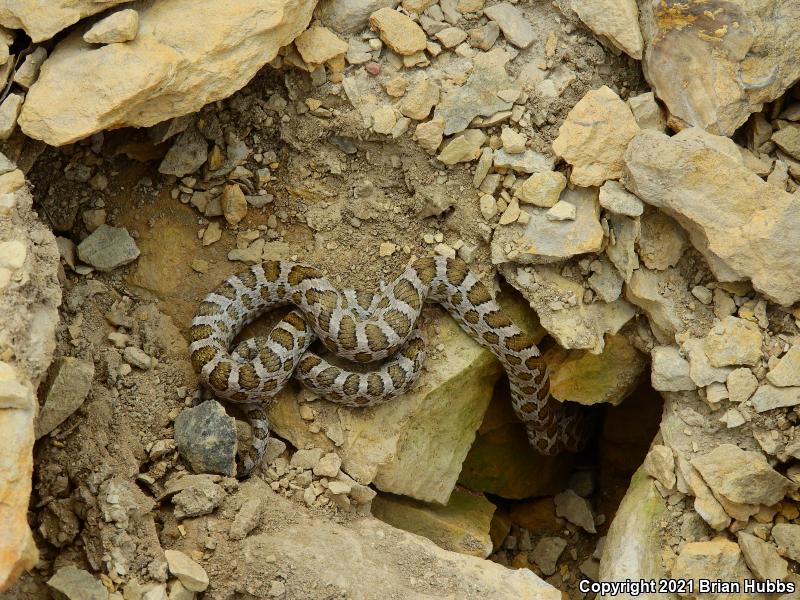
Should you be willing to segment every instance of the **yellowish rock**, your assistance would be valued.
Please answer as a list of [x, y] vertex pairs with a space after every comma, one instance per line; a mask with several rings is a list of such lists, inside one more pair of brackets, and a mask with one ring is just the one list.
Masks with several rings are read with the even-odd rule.
[[613, 46], [637, 60], [641, 60], [643, 49], [643, 40], [638, 21], [638, 8], [635, 0], [572, 0], [570, 5], [584, 23], [600, 38], [606, 40]]
[[422, 120], [427, 118], [431, 110], [439, 100], [440, 90], [438, 85], [426, 77], [420, 80], [409, 89], [399, 106], [399, 110], [405, 116], [417, 120]]
[[23, 29], [32, 39], [34, 43], [40, 42], [52, 38], [55, 34], [83, 18], [103, 11], [130, 0], [106, 0], [102, 2], [97, 2], [93, 0], [75, 0], [51, 2], [41, 2], [29, 0], [0, 0], [0, 25], [12, 29]]
[[451, 141], [447, 143], [442, 151], [437, 158], [443, 163], [447, 165], [453, 165], [460, 162], [468, 162], [477, 159], [481, 153], [481, 147], [486, 140], [486, 136], [481, 130], [475, 129], [468, 129], [463, 133], [454, 137]]
[[555, 154], [567, 161], [573, 168], [570, 178], [571, 182], [581, 187], [599, 186], [609, 179], [619, 179], [623, 173], [623, 155], [629, 142], [640, 129], [629, 107], [607, 85], [595, 90], [589, 91], [573, 108], [559, 129], [559, 134], [552, 144]]
[[397, 123], [397, 118], [394, 109], [389, 106], [383, 106], [372, 113], [372, 128], [376, 133], [383, 134], [390, 134]]
[[732, 316], [728, 316], [712, 328], [705, 340], [704, 349], [711, 365], [715, 367], [722, 367], [732, 365], [748, 365], [752, 366], [758, 364], [761, 358], [762, 335], [757, 325], [750, 321]]
[[548, 171], [540, 173], [535, 173], [526, 179], [516, 191], [515, 194], [521, 202], [545, 208], [549, 208], [555, 205], [559, 200], [561, 193], [566, 187], [567, 181], [565, 176], [561, 173], [557, 171]]
[[518, 200], [515, 198], [510, 202], [501, 216], [499, 220], [499, 225], [508, 225], [518, 220], [521, 213]]
[[369, 19], [371, 27], [378, 32], [381, 39], [386, 44], [394, 51], [402, 55], [411, 56], [424, 51], [427, 45], [427, 38], [424, 31], [409, 17], [389, 7], [385, 7], [373, 12]]
[[434, 118], [429, 121], [421, 123], [415, 129], [414, 137], [423, 149], [430, 154], [435, 154], [441, 144], [443, 139], [444, 121], [438, 118]]
[[134, 39], [138, 32], [139, 21], [137, 12], [132, 9], [125, 9], [110, 14], [94, 25], [83, 35], [83, 39], [88, 43], [97, 44], [120, 43], [127, 42]]
[[345, 54], [348, 49], [348, 44], [340, 38], [328, 28], [320, 26], [312, 26], [306, 30], [295, 39], [295, 45], [298, 51], [305, 62], [314, 65], [322, 64], [338, 56]]
[[228, 223], [232, 225], [236, 225], [246, 216], [248, 207], [247, 201], [245, 196], [238, 184], [229, 184], [224, 187], [222, 192], [221, 205], [223, 215]]

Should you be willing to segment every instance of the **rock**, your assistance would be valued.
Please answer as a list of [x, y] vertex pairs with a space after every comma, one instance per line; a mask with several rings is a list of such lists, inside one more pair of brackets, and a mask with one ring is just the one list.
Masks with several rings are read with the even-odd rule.
[[139, 256], [140, 252], [134, 240], [125, 228], [113, 227], [103, 224], [77, 246], [77, 253], [80, 260], [101, 271], [110, 271], [133, 261]]
[[439, 506], [397, 496], [380, 494], [372, 500], [372, 512], [375, 517], [391, 525], [427, 538], [442, 548], [463, 554], [487, 558], [492, 551], [492, 542], [489, 536], [490, 523], [496, 507], [481, 494], [477, 494], [456, 488], [452, 494], [446, 506]]
[[544, 575], [549, 576], [555, 574], [557, 567], [557, 562], [567, 545], [567, 541], [558, 537], [543, 536], [537, 543], [530, 554], [531, 558], [540, 569]]
[[619, 298], [622, 290], [624, 279], [615, 266], [607, 259], [601, 256], [599, 259], [593, 261], [590, 265], [590, 270], [592, 274], [587, 281], [590, 287], [603, 302], [613, 302]]
[[651, 352], [652, 359], [651, 372], [651, 381], [653, 388], [659, 391], [675, 392], [684, 391], [690, 391], [696, 389], [696, 385], [690, 376], [690, 363], [682, 357], [678, 349], [674, 346], [656, 346]]
[[183, 410], [175, 420], [175, 441], [179, 452], [189, 464], [195, 473], [216, 473], [232, 476], [236, 473], [235, 459], [237, 444], [235, 421], [232, 417], [228, 417], [221, 405], [212, 399], [192, 408]]
[[626, 53], [636, 60], [642, 60], [643, 42], [638, 20], [638, 10], [635, 0], [624, 0], [619, 2], [611, 0], [572, 0], [569, 5], [578, 15], [582, 22], [601, 39], [607, 42], [613, 47]]
[[552, 498], [541, 498], [535, 500], [512, 504], [509, 515], [512, 522], [521, 528], [527, 529], [530, 531], [555, 533], [559, 531], [561, 526], [555, 512], [555, 508]]
[[599, 200], [602, 207], [614, 213], [634, 217], [640, 216], [644, 211], [643, 203], [634, 195], [628, 192], [618, 181], [612, 180], [607, 180], [601, 187], [599, 193]]
[[342, 462], [339, 456], [335, 453], [328, 453], [320, 458], [320, 459], [313, 468], [313, 473], [319, 477], [326, 477], [333, 478], [338, 475]]
[[35, 435], [37, 440], [49, 433], [64, 421], [82, 405], [90, 390], [94, 374], [94, 366], [92, 362], [70, 357], [62, 357], [54, 361], [48, 380], [45, 384], [44, 391], [44, 404], [35, 424]]
[[417, 81], [408, 91], [401, 102], [398, 108], [404, 116], [417, 120], [423, 120], [428, 117], [432, 108], [439, 102], [440, 88], [436, 83], [426, 77]]
[[193, 124], [180, 134], [172, 145], [159, 166], [159, 173], [182, 177], [196, 172], [206, 161], [208, 157], [208, 142]]
[[322, 22], [327, 26], [342, 34], [356, 33], [366, 27], [370, 15], [379, 9], [385, 7], [393, 8], [399, 4], [399, 0], [322, 0], [318, 6], [319, 15]]
[[785, 580], [788, 575], [788, 562], [780, 557], [776, 548], [773, 544], [762, 540], [747, 532], [741, 531], [737, 533], [738, 543], [747, 566], [759, 580]]
[[559, 201], [545, 213], [546, 219], [553, 221], [575, 220], [576, 216], [576, 206], [566, 201]]
[[463, 42], [467, 37], [467, 33], [462, 29], [455, 27], [448, 27], [436, 33], [435, 38], [446, 48], [454, 48]]
[[755, 410], [760, 413], [777, 408], [796, 406], [800, 403], [800, 387], [778, 387], [768, 384], [764, 384], [759, 387], [752, 396], [750, 403]]
[[[269, 412], [270, 422], [277, 434], [299, 448], [313, 447], [335, 452], [342, 458], [342, 470], [363, 485], [373, 483], [379, 490], [412, 497], [428, 502], [445, 503], [454, 487], [465, 458], [491, 398], [491, 391], [502, 370], [495, 358], [465, 334], [452, 319], [439, 311], [434, 322], [438, 330], [437, 341], [445, 348], [436, 359], [427, 358], [425, 371], [414, 388], [403, 396], [402, 402], [388, 402], [365, 411], [322, 401], [314, 404], [319, 433], [313, 433], [300, 415], [296, 395], [290, 390], [283, 391]], [[459, 394], [452, 394], [453, 385], [459, 388]]]
[[294, 42], [297, 49], [303, 60], [310, 65], [320, 65], [346, 53], [348, 49], [348, 44], [326, 27], [316, 26], [312, 26], [307, 29], [296, 38]]
[[123, 357], [126, 362], [142, 370], [149, 370], [154, 364], [153, 359], [143, 351], [137, 347], [127, 346], [123, 352]]
[[800, 8], [775, 0], [769, 0], [765, 3], [737, 0], [729, 4], [714, 2], [701, 7], [666, 3], [641, 5], [640, 22], [647, 49], [642, 66], [652, 89], [676, 119], [718, 135], [731, 136], [747, 119], [751, 113], [760, 111], [764, 103], [776, 99], [800, 77], [800, 66], [789, 57], [800, 51], [800, 40], [790, 22], [800, 17]]
[[614, 406], [618, 405], [631, 393], [635, 390], [647, 366], [645, 357], [622, 336], [608, 336], [605, 347], [600, 355], [583, 350], [565, 350], [557, 346], [552, 347], [544, 355], [550, 371], [550, 392], [557, 400], [577, 402], [586, 406], [602, 403], [609, 403]]
[[550, 172], [553, 167], [553, 160], [533, 150], [526, 150], [525, 152], [513, 154], [508, 152], [503, 149], [495, 150], [494, 157], [494, 166], [499, 169], [509, 169], [516, 172], [529, 174], [540, 172]]
[[625, 282], [630, 282], [634, 271], [640, 267], [638, 257], [634, 247], [640, 235], [640, 220], [612, 213], [607, 215], [607, 222], [609, 226], [609, 236], [611, 240], [606, 249], [606, 254], [622, 276]]
[[562, 194], [562, 201], [566, 201], [576, 207], [576, 216], [574, 220], [566, 221], [553, 221], [547, 218], [546, 211], [525, 206], [521, 209], [531, 216], [527, 224], [519, 223], [495, 230], [492, 240], [492, 261], [496, 264], [512, 261], [520, 264], [550, 262], [581, 254], [600, 251], [604, 236], [599, 219], [599, 207], [596, 190], [575, 188], [565, 190]]
[[506, 127], [502, 129], [501, 138], [503, 149], [510, 154], [518, 154], [525, 151], [526, 147], [527, 138], [523, 135], [510, 128]]
[[24, 29], [35, 44], [50, 38], [60, 31], [86, 17], [102, 11], [129, 0], [108, 0], [102, 7], [90, 0], [78, 0], [80, 1], [43, 6], [33, 2], [20, 2], [10, 1], [0, 4], [0, 25], [12, 29]]
[[224, 218], [231, 225], [237, 225], [246, 216], [248, 208], [246, 197], [238, 184], [229, 184], [224, 186], [221, 198], [221, 206]]
[[139, 22], [138, 13], [132, 9], [124, 9], [113, 13], [93, 25], [83, 36], [84, 41], [91, 44], [106, 44], [127, 42], [133, 40], [136, 36], [138, 32]]
[[[678, 470], [688, 492], [695, 496], [694, 509], [711, 528], [718, 532], [730, 526], [731, 520], [720, 503], [715, 497], [697, 470], [686, 460], [678, 455], [677, 460]], [[679, 479], [678, 485], [679, 489], [681, 484]]]
[[69, 600], [109, 600], [109, 592], [101, 582], [86, 571], [79, 569], [73, 565], [60, 567], [57, 572], [46, 582], [48, 586], [61, 593]]
[[[267, 5], [256, 0], [237, 0], [220, 5], [212, 0], [171, 0], [137, 7], [140, 25], [137, 38], [127, 43], [93, 47], [85, 43], [78, 30], [58, 43], [43, 66], [38, 80], [29, 90], [19, 121], [25, 135], [59, 146], [87, 137], [98, 131], [123, 127], [147, 127], [174, 117], [194, 112], [207, 104], [227, 97], [245, 85], [263, 65], [269, 62], [308, 25], [315, 3], [309, 0], [270, 0]], [[119, 85], [119, 73], [125, 73], [125, 85]], [[93, 9], [99, 10], [101, 5], [93, 4]]]
[[573, 491], [569, 489], [556, 495], [554, 499], [556, 510], [556, 515], [565, 518], [570, 522], [580, 527], [590, 533], [596, 533], [592, 511], [590, 506], [587, 500], [579, 496]]
[[786, 353], [766, 375], [767, 380], [772, 384], [779, 387], [800, 386], [800, 346], [793, 344]]
[[[639, 130], [630, 108], [606, 85], [601, 88], [587, 92], [569, 113], [559, 129], [559, 135], [553, 142], [553, 152], [574, 167], [570, 176], [571, 182], [579, 186], [600, 186], [608, 179], [619, 179], [623, 173], [623, 155], [628, 144]], [[585, 123], [592, 123], [588, 128]]]
[[[710, 574], [724, 582], [742, 582], [746, 579], [752, 579], [752, 575], [747, 568], [738, 545], [722, 537], [717, 537], [710, 541], [700, 542], [691, 542], [684, 544], [672, 570], [672, 577], [680, 579], [690, 579], [694, 580], [695, 589], [698, 589], [698, 579], [708, 579]], [[728, 598], [739, 600], [756, 600], [753, 595], [748, 592], [737, 594], [726, 594]], [[703, 600], [710, 600], [718, 594], [699, 594], [697, 597]]]
[[290, 463], [292, 467], [307, 470], [313, 470], [317, 466], [323, 455], [323, 450], [319, 448], [308, 448], [306, 449], [298, 449], [292, 457]]
[[[800, 258], [794, 250], [797, 242], [789, 232], [800, 230], [792, 223], [800, 221], [800, 210], [791, 195], [763, 181], [729, 154], [720, 151], [712, 145], [724, 140], [695, 130], [685, 130], [670, 138], [659, 132], [644, 129], [632, 141], [625, 155], [626, 185], [645, 202], [663, 210], [676, 219], [688, 232], [694, 246], [703, 253], [719, 281], [735, 281], [750, 277], [755, 288], [780, 304], [788, 305], [800, 299]], [[697, 177], [685, 178], [687, 172], [694, 172]], [[730, 231], [741, 231], [741, 235], [731, 236]]]
[[424, 31], [409, 17], [389, 7], [383, 7], [371, 14], [369, 20], [371, 28], [379, 33], [382, 41], [388, 45], [391, 49], [399, 54], [409, 56], [425, 50], [427, 45], [427, 39]]
[[663, 110], [656, 100], [652, 91], [627, 98], [627, 102], [632, 112], [637, 123], [641, 129], [652, 129], [663, 132], [667, 129], [667, 122]]
[[229, 538], [233, 540], [243, 540], [259, 523], [262, 511], [262, 501], [258, 498], [252, 498], [245, 501], [235, 516], [230, 529]]
[[777, 523], [772, 527], [771, 534], [778, 547], [778, 551], [781, 555], [796, 561], [800, 560], [800, 525], [785, 523]]
[[652, 446], [645, 459], [642, 466], [645, 472], [656, 480], [660, 482], [663, 487], [668, 490], [673, 490], [676, 484], [675, 463], [673, 451], [667, 446], [657, 444]]
[[182, 552], [174, 550], [165, 550], [164, 552], [170, 572], [177, 577], [186, 589], [196, 592], [202, 592], [209, 586], [209, 579], [207, 574], [203, 567]]
[[445, 94], [436, 107], [433, 117], [444, 122], [444, 135], [451, 135], [467, 128], [476, 116], [489, 117], [501, 111], [511, 110], [512, 104], [501, 99], [496, 93], [513, 85], [505, 69], [506, 63], [511, 59], [510, 55], [500, 48], [475, 56], [473, 70], [465, 84]]
[[732, 365], [755, 365], [760, 362], [761, 356], [762, 335], [757, 325], [749, 321], [735, 317], [729, 316], [713, 327], [705, 339], [704, 349], [711, 365], [715, 367], [722, 367]]
[[506, 39], [511, 43], [520, 48], [526, 48], [531, 45], [535, 37], [535, 33], [533, 27], [522, 12], [516, 7], [508, 2], [501, 2], [497, 4], [484, 9], [485, 16], [496, 23]]
[[479, 205], [482, 216], [488, 221], [494, 218], [497, 214], [497, 204], [493, 196], [484, 193], [479, 200]]
[[415, 130], [414, 137], [423, 149], [430, 154], [435, 154], [442, 142], [443, 137], [444, 123], [441, 119], [432, 119], [432, 120], [418, 124]]
[[738, 403], [747, 401], [758, 388], [758, 380], [753, 374], [750, 369], [743, 367], [730, 372], [726, 380], [726, 385], [730, 401]]
[[447, 143], [437, 158], [443, 163], [447, 165], [452, 165], [462, 162], [467, 162], [477, 159], [481, 153], [481, 147], [486, 139], [486, 135], [481, 131], [477, 129], [468, 129]]
[[520, 202], [525, 203], [544, 208], [549, 208], [555, 205], [558, 201], [561, 194], [566, 187], [567, 181], [563, 174], [557, 171], [543, 171], [545, 172], [535, 173], [528, 177], [515, 192], [515, 196], [519, 198]]
[[38, 77], [41, 66], [47, 57], [47, 52], [44, 47], [39, 46], [31, 54], [27, 55], [22, 63], [14, 74], [13, 81], [26, 89], [33, 85]]
[[695, 338], [691, 338], [683, 343], [682, 347], [686, 355], [688, 355], [690, 366], [690, 376], [698, 387], [706, 387], [713, 383], [721, 383], [726, 381], [733, 369], [729, 367], [716, 368], [711, 365], [705, 352], [705, 347], [704, 340]]
[[0, 140], [6, 140], [10, 137], [14, 130], [18, 121], [18, 117], [21, 111], [24, 99], [21, 94], [11, 93], [0, 103]]
[[789, 155], [800, 161], [800, 125], [792, 124], [789, 124], [774, 132], [770, 139]]
[[765, 458], [760, 452], [745, 451], [732, 444], [725, 443], [718, 446], [713, 450], [704, 455], [695, 457], [691, 462], [714, 493], [734, 503], [770, 506], [783, 499], [786, 493], [793, 488], [793, 484], [770, 467]]

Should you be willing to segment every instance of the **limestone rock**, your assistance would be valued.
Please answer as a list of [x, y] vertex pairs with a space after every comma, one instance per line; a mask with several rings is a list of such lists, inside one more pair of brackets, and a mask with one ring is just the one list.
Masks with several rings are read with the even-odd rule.
[[404, 116], [417, 120], [422, 120], [427, 118], [431, 110], [439, 101], [440, 89], [438, 85], [426, 77], [416, 82], [408, 91], [398, 107], [400, 111]]
[[175, 441], [179, 452], [187, 461], [195, 473], [216, 473], [233, 476], [236, 470], [235, 457], [237, 446], [236, 430], [233, 418], [227, 416], [223, 407], [217, 401], [209, 400], [193, 408], [183, 410], [175, 420]]
[[295, 45], [298, 51], [305, 62], [311, 65], [320, 65], [346, 53], [348, 49], [348, 45], [335, 34], [325, 27], [313, 26], [307, 29], [295, 39]]
[[557, 567], [557, 562], [563, 552], [567, 546], [567, 541], [562, 538], [553, 536], [543, 536], [532, 550], [530, 554], [531, 558], [541, 570], [544, 575], [549, 576], [555, 574]]
[[399, 54], [409, 56], [425, 50], [427, 45], [427, 39], [424, 31], [411, 19], [406, 15], [387, 6], [374, 12], [369, 18], [370, 26], [378, 32], [383, 42], [387, 44], [390, 48]]
[[109, 271], [134, 261], [139, 256], [140, 252], [135, 242], [126, 229], [113, 227], [103, 224], [77, 246], [77, 253], [80, 260], [101, 271]]
[[688, 244], [687, 235], [674, 219], [660, 211], [647, 206], [641, 218], [639, 234], [636, 245], [641, 262], [649, 269], [658, 270], [665, 270], [676, 265], [684, 255]]
[[765, 182], [731, 156], [711, 146], [715, 136], [702, 136], [691, 130], [684, 130], [671, 138], [652, 130], [643, 130], [633, 138], [625, 154], [626, 186], [645, 202], [663, 210], [676, 219], [688, 232], [695, 247], [702, 252], [719, 281], [735, 281], [750, 277], [755, 288], [780, 304], [789, 305], [800, 299], [800, 256], [796, 251], [800, 239], [794, 234], [800, 230], [800, 206], [792, 195]]
[[800, 6], [778, 0], [759, 2], [748, 0], [721, 1], [713, 0], [700, 4], [685, 4], [676, 2], [640, 3], [642, 32], [646, 46], [643, 70], [653, 90], [677, 119], [715, 134], [730, 136], [745, 122], [751, 113], [761, 110], [762, 105], [777, 98], [800, 77], [800, 66], [793, 58], [800, 50], [800, 36], [793, 24], [800, 16]]
[[573, 491], [569, 489], [556, 495], [554, 499], [557, 516], [564, 517], [570, 522], [580, 527], [590, 533], [596, 533], [591, 507], [586, 499], [580, 497]]
[[606, 254], [622, 276], [626, 283], [630, 281], [634, 271], [640, 267], [638, 256], [635, 249], [636, 243], [640, 236], [641, 228], [640, 219], [628, 217], [611, 213], [607, 215], [607, 219], [611, 239], [606, 249]]
[[538, 173], [534, 173], [523, 182], [515, 192], [515, 194], [521, 202], [544, 208], [549, 208], [553, 206], [557, 203], [562, 192], [566, 187], [567, 182], [563, 174], [557, 171], [545, 171]]
[[26, 89], [30, 87], [37, 79], [41, 66], [47, 57], [47, 52], [45, 48], [40, 46], [35, 49], [31, 54], [27, 55], [22, 63], [14, 74], [13, 81]]
[[[525, 206], [521, 209], [530, 215], [529, 221], [525, 224], [520, 223], [496, 230], [492, 240], [492, 260], [496, 265], [510, 260], [522, 264], [551, 262], [577, 255], [601, 250], [604, 235], [599, 219], [599, 205], [597, 199], [597, 190], [577, 188], [565, 190], [561, 195], [561, 201], [567, 201], [576, 208], [576, 216], [574, 220], [554, 221], [547, 218], [545, 210]], [[507, 250], [507, 246], [511, 246], [511, 253]]]
[[136, 36], [139, 24], [138, 13], [132, 9], [125, 9], [115, 12], [104, 18], [91, 27], [83, 36], [84, 41], [91, 44], [101, 44], [120, 43], [133, 40]]
[[443, 138], [444, 122], [440, 119], [432, 119], [429, 121], [418, 124], [414, 134], [416, 140], [424, 150], [430, 154], [435, 154], [442, 142]]
[[778, 362], [767, 374], [767, 380], [774, 385], [779, 387], [800, 386], [800, 346], [795, 345], [790, 347], [786, 353]]
[[634, 195], [628, 192], [618, 181], [612, 180], [607, 180], [601, 187], [599, 193], [599, 200], [602, 207], [614, 213], [634, 217], [640, 216], [644, 211], [644, 207], [641, 201]]
[[16, 93], [10, 93], [0, 104], [0, 140], [7, 140], [11, 135], [16, 127], [19, 115], [21, 111], [24, 100], [23, 95]]
[[734, 370], [727, 376], [726, 385], [730, 401], [738, 403], [747, 401], [751, 397], [758, 387], [758, 380], [749, 368], [740, 368]]
[[102, 583], [88, 572], [78, 568], [73, 565], [62, 567], [47, 581], [47, 585], [65, 596], [69, 600], [109, 600], [109, 592]]
[[659, 391], [666, 391], [673, 392], [694, 390], [697, 386], [691, 378], [689, 362], [681, 356], [679, 350], [674, 346], [659, 346], [652, 349], [651, 381], [653, 388]]
[[762, 540], [747, 532], [741, 531], [737, 534], [738, 543], [747, 565], [756, 577], [761, 580], [785, 580], [788, 575], [788, 562], [780, 557], [776, 548], [773, 544]]
[[178, 578], [186, 589], [195, 592], [202, 592], [208, 587], [209, 583], [208, 575], [202, 567], [188, 556], [182, 552], [174, 550], [165, 550], [164, 554], [166, 558], [170, 572]]
[[366, 27], [370, 15], [379, 9], [385, 7], [394, 8], [399, 4], [399, 0], [321, 0], [318, 5], [319, 16], [323, 24], [342, 34], [356, 33]]
[[777, 408], [796, 406], [800, 403], [800, 387], [776, 387], [770, 384], [764, 384], [759, 387], [752, 396], [750, 403], [756, 411], [760, 413]]
[[773, 538], [777, 545], [780, 554], [795, 561], [800, 560], [800, 525], [785, 523], [778, 523], [773, 526], [771, 533]]
[[498, 112], [512, 109], [512, 104], [500, 98], [497, 93], [512, 86], [511, 81], [505, 69], [505, 65], [512, 58], [503, 49], [496, 49], [489, 52], [482, 53], [475, 57], [473, 70], [466, 82], [461, 86], [445, 94], [436, 107], [434, 117], [444, 121], [444, 135], [451, 135], [467, 128], [475, 117], [481, 116], [488, 117]]
[[195, 126], [191, 125], [178, 135], [159, 166], [159, 173], [181, 177], [192, 174], [205, 164], [208, 157], [208, 143]]
[[484, 9], [484, 13], [488, 18], [497, 23], [505, 38], [511, 43], [520, 48], [526, 48], [531, 45], [535, 37], [535, 33], [532, 25], [518, 8], [508, 2], [501, 2]]
[[[693, 505], [695, 510], [712, 529], [720, 531], [728, 527], [731, 523], [731, 519], [717, 499], [712, 493], [708, 486], [699, 473], [686, 459], [678, 455], [677, 460], [678, 470], [687, 489], [695, 498]], [[679, 480], [678, 486], [682, 485]]]
[[665, 131], [667, 127], [667, 123], [663, 110], [656, 100], [652, 91], [627, 98], [627, 102], [635, 118], [637, 123], [641, 129], [653, 129], [659, 131]]
[[578, 15], [581, 20], [600, 38], [606, 40], [614, 47], [626, 53], [636, 60], [642, 60], [643, 42], [638, 20], [638, 8], [635, 0], [572, 0], [569, 5]]
[[314, 447], [336, 452], [342, 458], [342, 470], [362, 484], [374, 483], [379, 490], [413, 497], [423, 501], [445, 503], [454, 487], [462, 464], [489, 403], [494, 383], [501, 373], [501, 367], [494, 357], [461, 331], [457, 324], [440, 311], [435, 321], [438, 331], [435, 337], [445, 348], [438, 359], [426, 361], [426, 369], [416, 386], [401, 399], [369, 409], [347, 408], [323, 401], [315, 403], [317, 434], [310, 431], [307, 422], [300, 418], [297, 395], [288, 389], [279, 395], [276, 403], [269, 412], [271, 425], [279, 435], [299, 448]]
[[92, 362], [70, 357], [63, 357], [54, 361], [50, 378], [46, 383], [44, 393], [45, 401], [40, 414], [36, 421], [35, 434], [37, 439], [49, 433], [59, 425], [81, 406], [90, 390], [94, 374], [94, 366]]
[[443, 163], [447, 165], [452, 165], [462, 162], [468, 162], [477, 159], [481, 153], [481, 147], [487, 136], [480, 130], [476, 129], [468, 129], [461, 134], [456, 136], [444, 146], [442, 151], [437, 158]]
[[489, 534], [490, 523], [496, 507], [481, 494], [472, 493], [456, 487], [446, 506], [439, 506], [397, 496], [380, 494], [372, 500], [372, 514], [382, 521], [401, 529], [426, 537], [444, 549], [465, 554], [485, 558], [492, 552], [492, 544]]
[[642, 467], [651, 477], [660, 482], [665, 489], [670, 490], [674, 488], [676, 484], [675, 463], [673, 451], [667, 446], [657, 444], [652, 446], [643, 463]]
[[[680, 294], [669, 294], [670, 290], [682, 290], [682, 288], [672, 286], [686, 285], [682, 277], [673, 269], [666, 271], [655, 271], [641, 267], [633, 272], [625, 289], [625, 296], [628, 301], [642, 309], [648, 317], [651, 327], [659, 342], [666, 344], [673, 342], [675, 333], [683, 329], [683, 323], [678, 306], [682, 299]], [[685, 296], [690, 296], [687, 290]]]
[[493, 163], [496, 168], [503, 170], [509, 169], [515, 172], [528, 174], [540, 172], [547, 172], [551, 171], [553, 167], [553, 163], [552, 159], [532, 150], [527, 150], [520, 153], [511, 153], [503, 149], [499, 149], [494, 152], [494, 158]]
[[722, 444], [707, 454], [693, 458], [692, 463], [715, 494], [735, 503], [770, 506], [781, 500], [788, 491], [793, 488], [793, 484], [770, 467], [765, 458], [760, 452], [745, 451], [732, 444]]
[[757, 324], [730, 315], [714, 326], [705, 339], [704, 349], [711, 365], [715, 367], [722, 367], [732, 365], [748, 365], [752, 366], [758, 364], [761, 358], [762, 336]]
[[[194, 112], [207, 104], [229, 96], [247, 83], [262, 66], [270, 61], [307, 26], [315, 3], [310, 0], [237, 0], [220, 4], [213, 0], [164, 0], [136, 7], [139, 13], [139, 32], [135, 40], [125, 43], [91, 48], [77, 31], [58, 43], [42, 68], [39, 78], [29, 91], [18, 122], [28, 136], [59, 147], [102, 130], [127, 126], [147, 127], [174, 117]], [[88, 3], [96, 10], [108, 8], [106, 4]]]
[[34, 43], [46, 40], [52, 37], [60, 31], [86, 17], [100, 12], [130, 0], [107, 0], [101, 3], [90, 0], [60, 0], [43, 4], [39, 2], [23, 0], [1, 0], [0, 5], [0, 25], [12, 29], [24, 29]]
[[619, 179], [623, 173], [623, 155], [629, 142], [639, 130], [630, 108], [606, 85], [598, 89], [589, 91], [572, 109], [559, 129], [559, 135], [553, 142], [553, 152], [574, 167], [569, 180], [577, 186], [599, 186], [609, 179]]
[[[754, 576], [747, 568], [738, 545], [722, 537], [717, 537], [710, 541], [702, 542], [691, 542], [684, 544], [672, 570], [672, 577], [683, 579], [695, 579], [695, 589], [697, 589], [697, 579], [707, 579], [712, 574], [723, 581], [737, 581], [741, 582], [745, 579], [750, 579]], [[743, 593], [726, 595], [728, 598], [738, 600], [756, 600], [753, 594]], [[717, 594], [706, 594], [697, 597], [709, 600]]]
[[223, 189], [221, 200], [221, 207], [223, 215], [228, 223], [232, 225], [236, 225], [246, 216], [248, 208], [246, 197], [238, 184], [228, 184]]
[[550, 392], [557, 400], [576, 402], [587, 406], [602, 403], [609, 403], [614, 406], [618, 405], [631, 393], [635, 390], [646, 368], [646, 358], [622, 336], [608, 336], [602, 353], [596, 354], [583, 350], [568, 350], [555, 346], [546, 352], [544, 356], [550, 369]]

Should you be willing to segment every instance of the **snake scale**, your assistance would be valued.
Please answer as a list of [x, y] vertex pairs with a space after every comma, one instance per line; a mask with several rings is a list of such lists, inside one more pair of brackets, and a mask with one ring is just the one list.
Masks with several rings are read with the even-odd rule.
[[[434, 256], [413, 260], [400, 275], [377, 295], [351, 289], [338, 291], [316, 267], [288, 261], [266, 261], [229, 278], [202, 301], [191, 325], [190, 359], [201, 380], [216, 396], [245, 405], [254, 434], [253, 448], [244, 456], [239, 475], [247, 475], [258, 463], [265, 450], [269, 433], [264, 402], [274, 397], [292, 376], [324, 399], [348, 406], [373, 406], [400, 395], [412, 386], [421, 370], [424, 359], [424, 344], [417, 324], [424, 302], [437, 303], [445, 308], [465, 332], [499, 358], [508, 375], [514, 412], [525, 423], [530, 444], [544, 455], [577, 450], [584, 444], [584, 415], [577, 405], [561, 403], [550, 398], [548, 370], [533, 339], [515, 325], [493, 298], [489, 290], [461, 259]], [[229, 349], [242, 327], [267, 311], [286, 304], [295, 307], [264, 337], [251, 338]], [[334, 365], [321, 354], [309, 348], [316, 338], [334, 355], [358, 363], [377, 363], [365, 371]]]

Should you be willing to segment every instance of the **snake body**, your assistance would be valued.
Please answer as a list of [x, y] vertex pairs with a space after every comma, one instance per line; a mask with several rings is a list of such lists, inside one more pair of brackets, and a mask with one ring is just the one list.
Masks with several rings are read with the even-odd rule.
[[[576, 405], [560, 403], [550, 398], [548, 370], [533, 339], [516, 326], [495, 301], [488, 289], [462, 260], [437, 256], [417, 259], [377, 295], [351, 289], [338, 291], [316, 267], [287, 261], [267, 261], [229, 278], [202, 301], [191, 325], [190, 359], [201, 381], [219, 397], [247, 405], [249, 419], [254, 429], [254, 454], [246, 458], [241, 472], [248, 473], [258, 462], [265, 449], [268, 430], [264, 402], [274, 397], [292, 376], [325, 399], [349, 406], [374, 406], [408, 391], [419, 375], [424, 359], [424, 344], [416, 325], [425, 302], [441, 304], [467, 333], [499, 359], [508, 374], [514, 411], [526, 426], [530, 444], [544, 455], [577, 450], [584, 444], [583, 415]], [[230, 351], [232, 342], [243, 326], [264, 313], [285, 304], [294, 307], [265, 338], [250, 338]], [[316, 338], [334, 355], [358, 363], [379, 363], [364, 371], [335, 365], [309, 347]]]

